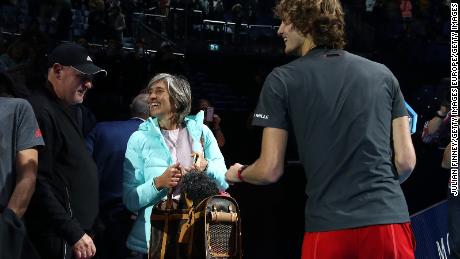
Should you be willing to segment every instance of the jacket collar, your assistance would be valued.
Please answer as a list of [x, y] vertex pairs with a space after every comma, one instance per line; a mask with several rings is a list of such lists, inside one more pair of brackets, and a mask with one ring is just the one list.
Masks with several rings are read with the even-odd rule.
[[[72, 115], [71, 106], [66, 105], [59, 99], [54, 90], [50, 82], [48, 80], [45, 87], [45, 88], [40, 90], [41, 94], [57, 109], [62, 111], [62, 112], [69, 120], [81, 136], [84, 137], [83, 134], [82, 128], [75, 120], [74, 116]], [[80, 108], [75, 108], [78, 109]]]
[[[204, 115], [204, 111], [200, 111], [195, 115], [191, 115], [187, 116], [184, 120], [187, 130], [191, 137], [193, 141], [192, 148], [195, 152], [202, 151], [203, 149], [202, 145], [200, 140], [202, 136]], [[152, 137], [163, 138], [158, 122], [158, 118], [150, 117], [144, 122], [140, 124], [139, 129], [141, 131], [147, 131], [150, 136], [150, 133]]]
[[[203, 123], [204, 117], [204, 113], [205, 112], [201, 111], [194, 115], [189, 115], [185, 117], [184, 122], [186, 126], [187, 130], [194, 140], [200, 138], [202, 133]], [[153, 135], [154, 136], [162, 136], [160, 128], [158, 122], [158, 118], [154, 117], [149, 117], [146, 121], [139, 126], [139, 130], [142, 131], [150, 131]]]

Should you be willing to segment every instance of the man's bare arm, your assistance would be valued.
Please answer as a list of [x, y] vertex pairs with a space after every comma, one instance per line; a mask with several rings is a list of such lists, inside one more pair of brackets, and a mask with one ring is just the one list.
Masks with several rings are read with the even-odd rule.
[[395, 164], [398, 174], [402, 176], [409, 174], [413, 171], [416, 163], [416, 157], [415, 152], [410, 134], [408, 116], [404, 116], [394, 119], [392, 123], [393, 139], [394, 148], [395, 156]]
[[35, 149], [27, 149], [18, 152], [16, 156], [16, 185], [7, 207], [13, 211], [18, 217], [22, 217], [25, 212], [27, 208], [33, 193], [34, 193], [37, 173], [38, 159], [38, 151]]
[[[246, 168], [241, 174], [241, 175], [245, 182], [258, 185], [263, 185], [276, 182], [282, 175], [284, 171], [284, 159], [288, 136], [288, 132], [286, 130], [275, 128], [265, 128], [263, 132], [261, 153], [259, 158], [251, 165]], [[226, 179], [230, 182], [240, 182], [237, 174], [242, 165], [238, 164], [234, 164], [226, 173]]]

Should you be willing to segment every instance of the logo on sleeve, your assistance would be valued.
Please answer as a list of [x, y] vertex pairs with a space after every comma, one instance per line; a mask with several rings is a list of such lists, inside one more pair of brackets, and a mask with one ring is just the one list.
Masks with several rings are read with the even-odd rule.
[[267, 115], [258, 113], [253, 115], [255, 116], [253, 117], [267, 120], [269, 119], [269, 115]]
[[42, 137], [42, 134], [40, 129], [38, 127], [35, 131], [35, 137], [37, 137], [35, 138]]

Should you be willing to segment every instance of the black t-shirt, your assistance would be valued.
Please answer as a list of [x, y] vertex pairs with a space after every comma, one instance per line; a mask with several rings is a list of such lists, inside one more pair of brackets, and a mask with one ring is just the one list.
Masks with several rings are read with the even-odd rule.
[[407, 115], [402, 94], [397, 80], [385, 66], [341, 50], [313, 49], [306, 55], [286, 65], [274, 69], [266, 79], [252, 123], [259, 126], [286, 129], [291, 125], [296, 137], [300, 159], [305, 169], [307, 180], [306, 193], [309, 197], [306, 206], [306, 231], [310, 232], [336, 230], [370, 225], [409, 222], [409, 217], [406, 202], [399, 184], [398, 176], [392, 164], [391, 133], [393, 119]]

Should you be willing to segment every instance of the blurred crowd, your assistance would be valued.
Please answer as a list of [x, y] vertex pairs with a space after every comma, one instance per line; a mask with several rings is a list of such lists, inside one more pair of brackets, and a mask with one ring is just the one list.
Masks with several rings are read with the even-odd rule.
[[[154, 19], [163, 19], [162, 23], [170, 23], [159, 30], [163, 33], [168, 32], [168, 37], [178, 39], [177, 34], [185, 34], [184, 29], [177, 23], [187, 23], [186, 26], [200, 30], [204, 20], [212, 20], [228, 23], [254, 25], [274, 26], [278, 25], [278, 20], [273, 17], [273, 10], [276, 0], [254, 0], [247, 1], [233, 0], [125, 0], [49, 0], [45, 1], [29, 0], [5, 0], [0, 3], [0, 31], [21, 33], [32, 28], [46, 33], [50, 38], [58, 40], [76, 40], [83, 37], [88, 41], [93, 43], [106, 41], [113, 37], [122, 43], [133, 45], [139, 39], [131, 39], [138, 37], [137, 32], [140, 22], [152, 26], [151, 22], [145, 20], [145, 15], [153, 15]], [[364, 49], [369, 50], [377, 44], [381, 44], [390, 39], [400, 39], [403, 34], [433, 40], [440, 40], [447, 35], [449, 27], [448, 10], [449, 0], [361, 0], [357, 1], [343, 0], [343, 4], [346, 14], [347, 31], [349, 44]], [[247, 33], [244, 29], [231, 28], [226, 30], [242, 34]], [[272, 35], [276, 33], [276, 28], [272, 28]]]

